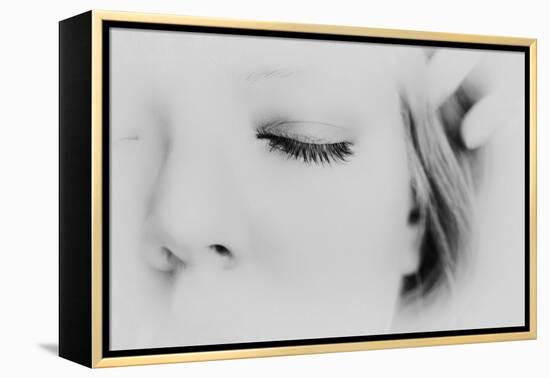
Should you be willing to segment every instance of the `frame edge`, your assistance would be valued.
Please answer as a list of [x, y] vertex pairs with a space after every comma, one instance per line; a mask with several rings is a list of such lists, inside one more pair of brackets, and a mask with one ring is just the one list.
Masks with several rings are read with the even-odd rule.
[[92, 329], [90, 325], [91, 312], [90, 293], [91, 278], [90, 263], [90, 196], [89, 183], [91, 178], [89, 164], [90, 139], [89, 130], [91, 110], [89, 100], [92, 82], [91, 73], [91, 11], [58, 22], [59, 24], [59, 210], [59, 356], [87, 367], [91, 367], [90, 353]]
[[103, 81], [102, 64], [102, 20], [96, 11], [91, 10], [92, 57], [91, 62], [91, 70], [92, 80], [90, 105], [92, 110], [91, 115], [91, 168], [92, 172], [91, 185], [92, 200], [91, 209], [92, 256], [91, 263], [92, 278], [91, 289], [91, 302], [93, 310], [91, 320], [92, 333], [91, 364], [95, 369], [102, 358], [103, 340], [103, 330], [102, 317], [103, 309], [102, 294], [103, 286], [102, 257], [103, 253], [102, 216], [103, 197], [102, 192], [102, 128], [102, 85]]
[[[510, 37], [391, 29], [382, 29], [365, 27], [317, 24], [304, 24], [281, 22], [191, 16], [91, 10], [92, 33], [92, 74], [91, 99], [92, 113], [91, 119], [92, 129], [92, 297], [92, 338], [91, 367], [95, 368], [218, 360], [341, 352], [360, 351], [408, 347], [419, 347], [458, 344], [522, 340], [533, 340], [537, 338], [536, 289], [536, 180], [536, 52], [537, 38]], [[530, 319], [529, 331], [512, 333], [438, 337], [334, 344], [327, 345], [321, 344], [301, 346], [225, 350], [221, 351], [184, 353], [102, 358], [102, 270], [101, 224], [102, 214], [102, 159], [101, 152], [102, 128], [102, 21], [122, 21], [170, 24], [182, 24], [268, 30], [293, 31], [346, 35], [373, 36], [416, 40], [466, 42], [521, 46], [529, 48], [530, 86], [529, 118], [530, 122], [530, 164], [529, 168], [530, 192], [530, 262]]]
[[212, 26], [234, 28], [282, 31], [294, 31], [310, 33], [361, 36], [372, 36], [389, 38], [431, 41], [463, 42], [489, 44], [513, 45], [526, 47], [531, 46], [536, 39], [527, 37], [503, 36], [442, 32], [385, 28], [376, 28], [359, 26], [311, 23], [300, 23], [270, 20], [259, 20], [235, 18], [227, 18], [191, 15], [179, 15], [156, 13], [149, 13], [114, 11], [97, 9], [93, 11], [94, 15], [103, 20], [114, 21], [124, 21], [146, 23], [175, 24], [182, 24], [204, 26]]
[[530, 232], [529, 239], [530, 243], [529, 260], [530, 265], [529, 269], [530, 275], [529, 279], [530, 287], [530, 330], [535, 340], [537, 337], [537, 39], [532, 39], [529, 48], [529, 71], [530, 75], [529, 80], [530, 89], [529, 98], [529, 123], [530, 127], [529, 134], [530, 161], [529, 169], [530, 191], [530, 220], [529, 218]]

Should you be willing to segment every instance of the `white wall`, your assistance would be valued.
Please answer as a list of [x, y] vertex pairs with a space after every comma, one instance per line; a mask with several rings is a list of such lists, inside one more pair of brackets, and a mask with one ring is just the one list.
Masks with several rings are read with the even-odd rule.
[[465, 33], [534, 37], [539, 39], [538, 62], [539, 111], [538, 130], [539, 234], [538, 238], [539, 340], [484, 344], [298, 356], [112, 369], [96, 372], [102, 376], [148, 376], [152, 374], [165, 376], [222, 375], [226, 377], [299, 375], [392, 376], [454, 377], [491, 375], [496, 376], [545, 376], [550, 370], [548, 359], [550, 348], [547, 304], [544, 300], [550, 284], [549, 261], [545, 254], [549, 241], [544, 232], [550, 224], [550, 205], [545, 194], [550, 184], [546, 166], [550, 159], [546, 123], [549, 112], [546, 107], [549, 97], [547, 68], [550, 58], [550, 51], [546, 42], [550, 35], [545, 1], [486, 1], [464, 0], [451, 2], [418, 0], [414, 1], [333, 1], [329, 3], [283, 0], [257, 1], [247, 0], [218, 1], [212, 0], [130, 1], [5, 2], [0, 33], [2, 50], [0, 78], [1, 110], [0, 166], [2, 174], [0, 205], [2, 264], [0, 268], [1, 298], [0, 313], [0, 367], [3, 376], [39, 375], [42, 371], [52, 375], [83, 376], [90, 373], [84, 368], [55, 356], [57, 336], [58, 171], [58, 110], [57, 91], [58, 21], [92, 8], [313, 23], [321, 23]]

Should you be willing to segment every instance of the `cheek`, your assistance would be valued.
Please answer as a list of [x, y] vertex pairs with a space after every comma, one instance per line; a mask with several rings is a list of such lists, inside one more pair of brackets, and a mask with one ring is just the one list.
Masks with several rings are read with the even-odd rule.
[[[409, 202], [409, 176], [403, 128], [399, 118], [386, 117], [380, 119], [356, 147], [355, 156], [347, 163], [333, 165], [329, 167], [306, 166], [299, 162], [289, 162], [282, 160], [280, 164], [293, 164], [293, 168], [279, 171], [275, 168], [268, 170], [269, 177], [263, 174], [261, 182], [269, 182], [269, 203], [263, 203], [260, 197], [257, 202], [262, 209], [253, 233], [256, 249], [262, 251], [259, 255], [270, 269], [280, 275], [289, 286], [294, 286], [293, 291], [308, 291], [308, 298], [332, 296], [331, 300], [357, 304], [351, 297], [362, 298], [366, 304], [390, 311], [397, 298], [401, 277], [400, 259], [409, 249], [407, 237], [407, 218]], [[380, 317], [386, 316], [385, 310], [380, 310]]]

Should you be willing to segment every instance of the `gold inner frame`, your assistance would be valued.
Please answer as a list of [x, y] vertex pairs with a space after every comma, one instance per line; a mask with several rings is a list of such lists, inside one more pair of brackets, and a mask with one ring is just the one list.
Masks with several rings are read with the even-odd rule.
[[[372, 28], [351, 26], [273, 22], [205, 17], [105, 11], [93, 10], [92, 15], [92, 204], [92, 362], [93, 368], [198, 361], [307, 354], [425, 346], [536, 339], [537, 332], [536, 301], [536, 270], [537, 178], [536, 93], [536, 53], [537, 39], [509, 37]], [[507, 45], [528, 47], [530, 55], [530, 95], [529, 111], [530, 131], [530, 165], [529, 169], [530, 191], [529, 195], [530, 225], [529, 245], [530, 319], [530, 330], [526, 332], [518, 332], [389, 340], [295, 346], [224, 350], [217, 351], [130, 356], [126, 357], [102, 357], [102, 350], [102, 200], [102, 66], [102, 21], [124, 21], [146, 23], [207, 26], [278, 31], [292, 31], [316, 33], [394, 38], [405, 39]]]

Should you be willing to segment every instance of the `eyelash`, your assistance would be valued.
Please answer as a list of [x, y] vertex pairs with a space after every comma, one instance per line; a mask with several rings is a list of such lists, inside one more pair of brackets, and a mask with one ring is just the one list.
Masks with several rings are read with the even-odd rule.
[[307, 164], [313, 163], [318, 164], [330, 164], [333, 162], [346, 162], [349, 157], [353, 155], [351, 148], [352, 143], [348, 142], [342, 142], [321, 144], [302, 142], [287, 136], [272, 134], [262, 130], [258, 130], [256, 136], [259, 139], [264, 139], [268, 140], [269, 151], [277, 150], [287, 154], [290, 158], [299, 159]]
[[[330, 164], [333, 162], [347, 162], [349, 157], [354, 154], [351, 148], [352, 142], [322, 143], [311, 143], [299, 141], [289, 136], [273, 134], [261, 129], [257, 131], [256, 137], [259, 139], [264, 139], [268, 140], [269, 152], [277, 150], [286, 154], [291, 158], [298, 159], [307, 164], [313, 163], [318, 164]], [[119, 139], [122, 140], [140, 140], [138, 134]]]

